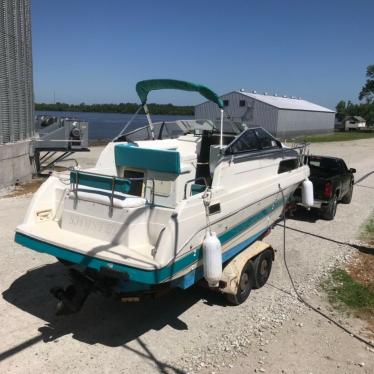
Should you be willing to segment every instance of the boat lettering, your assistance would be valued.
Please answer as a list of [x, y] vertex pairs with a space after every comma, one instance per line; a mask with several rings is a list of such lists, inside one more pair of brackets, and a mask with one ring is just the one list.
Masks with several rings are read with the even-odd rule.
[[97, 233], [99, 232], [107, 234], [115, 234], [116, 228], [115, 226], [106, 224], [97, 220], [94, 220], [88, 217], [72, 215], [70, 217], [70, 225], [81, 228], [83, 230]]

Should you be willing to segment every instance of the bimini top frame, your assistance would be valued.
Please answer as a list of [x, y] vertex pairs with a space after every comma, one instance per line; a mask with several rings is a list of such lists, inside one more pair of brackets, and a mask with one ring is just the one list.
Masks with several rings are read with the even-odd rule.
[[[223, 120], [223, 111], [224, 105], [222, 99], [219, 98], [218, 95], [207, 87], [199, 84], [184, 81], [168, 79], [153, 79], [151, 80], [147, 80], [139, 81], [136, 85], [136, 90], [141, 101], [141, 105], [145, 112], [149, 126], [151, 131], [152, 139], [155, 139], [153, 125], [147, 105], [147, 101], [149, 92], [156, 90], [167, 89], [174, 89], [179, 90], [196, 92], [200, 93], [203, 97], [217, 104], [220, 109], [221, 113], [221, 121], [220, 130], [221, 136], [220, 145], [222, 149]], [[133, 121], [132, 120], [139, 111], [141, 107], [140, 106], [135, 114], [129, 122]], [[117, 138], [123, 133], [124, 129], [123, 129], [120, 134]]]
[[223, 101], [218, 97], [219, 96], [207, 87], [202, 85], [184, 81], [167, 79], [154, 79], [152, 80], [147, 80], [139, 81], [136, 85], [136, 90], [143, 106], [147, 104], [147, 98], [150, 91], [164, 89], [173, 89], [187, 91], [197, 92], [207, 99], [217, 104], [221, 110], [224, 106]]
[[154, 138], [154, 131], [152, 121], [148, 109], [147, 104], [147, 100], [149, 92], [154, 90], [167, 89], [175, 89], [179, 90], [197, 92], [207, 99], [217, 104], [220, 109], [221, 113], [220, 138], [220, 147], [222, 150], [223, 120], [223, 109], [224, 105], [222, 100], [218, 96], [218, 95], [207, 87], [199, 84], [184, 81], [168, 79], [154, 79], [152, 80], [147, 80], [139, 81], [136, 85], [136, 90], [140, 99], [146, 115], [149, 125], [151, 132], [153, 140]]

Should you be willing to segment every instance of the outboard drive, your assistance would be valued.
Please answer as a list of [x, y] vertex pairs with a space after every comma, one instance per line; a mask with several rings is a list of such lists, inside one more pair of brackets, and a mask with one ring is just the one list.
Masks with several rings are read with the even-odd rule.
[[93, 282], [89, 278], [85, 276], [77, 270], [72, 267], [69, 272], [72, 279], [73, 283], [69, 285], [65, 288], [59, 287], [53, 287], [50, 291], [54, 297], [56, 297], [59, 301], [56, 307], [56, 315], [65, 315], [75, 313], [80, 311], [82, 307], [88, 296], [93, 289]]

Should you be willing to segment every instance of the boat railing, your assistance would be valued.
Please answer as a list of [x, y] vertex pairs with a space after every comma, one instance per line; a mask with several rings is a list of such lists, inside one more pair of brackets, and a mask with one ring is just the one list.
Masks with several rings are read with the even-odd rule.
[[298, 154], [298, 160], [299, 166], [300, 166], [304, 165], [304, 161], [306, 156], [307, 156], [307, 147], [311, 144], [309, 143], [292, 143], [292, 144], [282, 148], [283, 154], [283, 159], [285, 156], [287, 151], [293, 150], [297, 152]]
[[[189, 184], [195, 183], [199, 181], [203, 181], [205, 186], [205, 189], [199, 192], [203, 192], [209, 187], [207, 181], [205, 177], [199, 177], [197, 178], [191, 179], [186, 181], [184, 187], [184, 199], [188, 198], [187, 197], [187, 189]], [[191, 190], [190, 193], [191, 195]]]
[[95, 190], [106, 190], [110, 191], [109, 197], [110, 209], [110, 216], [113, 212], [115, 193], [118, 192], [127, 194], [131, 187], [131, 182], [142, 181], [144, 185], [143, 191], [141, 197], [147, 200], [148, 183], [151, 182], [151, 190], [150, 195], [151, 197], [149, 203], [153, 205], [155, 198], [155, 182], [154, 178], [135, 177], [121, 178], [117, 176], [98, 173], [83, 171], [76, 169], [72, 169], [70, 176], [70, 188], [74, 195], [74, 206], [76, 206], [78, 201], [78, 197], [79, 185], [82, 185], [93, 188], [90, 192], [95, 193]]

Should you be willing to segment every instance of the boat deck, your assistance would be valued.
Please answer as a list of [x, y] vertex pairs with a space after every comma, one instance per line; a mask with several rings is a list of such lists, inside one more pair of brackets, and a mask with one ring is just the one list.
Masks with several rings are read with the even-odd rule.
[[61, 229], [56, 221], [45, 220], [47, 221], [37, 223], [32, 226], [21, 225], [16, 229], [19, 233], [38, 240], [40, 242], [44, 242], [53, 246], [75, 252], [87, 257], [81, 265], [88, 265], [91, 258], [98, 258], [110, 263], [110, 262], [140, 268], [146, 270], [160, 269], [161, 265], [155, 261], [152, 255], [153, 245], [146, 245], [133, 249], [127, 247], [119, 244], [101, 240], [69, 231]]

